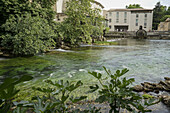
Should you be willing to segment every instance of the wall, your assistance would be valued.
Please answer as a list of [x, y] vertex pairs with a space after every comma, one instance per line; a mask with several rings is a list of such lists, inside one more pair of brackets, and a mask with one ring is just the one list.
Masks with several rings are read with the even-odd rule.
[[[107, 15], [108, 23], [108, 27], [112, 26], [111, 27], [110, 31], [116, 31], [115, 26], [124, 27], [128, 27], [128, 31], [137, 31], [139, 28], [139, 26], [143, 26], [143, 29], [147, 31], [151, 31], [152, 30], [152, 26], [153, 12], [152, 10], [148, 10], [148, 11], [144, 9], [145, 10], [140, 9], [139, 12], [137, 10], [136, 12], [130, 9], [115, 9], [111, 10], [107, 11], [108, 12], [103, 14], [106, 15]], [[116, 22], [117, 16], [117, 12], [119, 12], [119, 22]], [[125, 11], [127, 14], [126, 19], [126, 23], [124, 22], [125, 16]], [[138, 24], [136, 27], [136, 19], [138, 19]], [[144, 23], [147, 23], [145, 29]], [[136, 14], [138, 14], [138, 18], [136, 18]], [[147, 14], [147, 17], [145, 17], [145, 14]], [[111, 23], [110, 21], [111, 19]]]

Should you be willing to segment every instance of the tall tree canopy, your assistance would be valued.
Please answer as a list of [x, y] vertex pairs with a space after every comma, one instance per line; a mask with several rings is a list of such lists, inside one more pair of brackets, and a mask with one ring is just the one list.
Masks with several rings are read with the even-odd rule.
[[164, 16], [166, 12], [166, 6], [161, 5], [160, 2], [156, 2], [158, 3], [156, 4], [154, 9], [153, 10], [153, 29], [156, 30], [157, 30], [158, 26], [161, 21], [162, 17], [164, 17]]
[[19, 56], [26, 55], [33, 55], [42, 52], [47, 51], [54, 43], [53, 38], [55, 37], [54, 34], [54, 30], [53, 30], [51, 25], [52, 25], [55, 13], [52, 7], [56, 1], [57, 0], [1, 0], [0, 3], [0, 45], [4, 48], [6, 53], [7, 52], [16, 55], [21, 55]]
[[130, 4], [130, 5], [125, 7], [128, 9], [132, 9], [137, 8], [143, 8], [139, 5], [141, 4]]
[[89, 43], [92, 42], [92, 38], [91, 36], [94, 32], [94, 28], [101, 36], [103, 32], [103, 27], [102, 20], [103, 20], [100, 14], [100, 9], [96, 8], [92, 8], [92, 3], [95, 1], [91, 0], [70, 0], [70, 1], [66, 3], [66, 9], [65, 13], [67, 16], [67, 17], [63, 23], [61, 23], [62, 25], [61, 24], [62, 29], [61, 33], [62, 37], [65, 42], [73, 45], [77, 45], [81, 42]]

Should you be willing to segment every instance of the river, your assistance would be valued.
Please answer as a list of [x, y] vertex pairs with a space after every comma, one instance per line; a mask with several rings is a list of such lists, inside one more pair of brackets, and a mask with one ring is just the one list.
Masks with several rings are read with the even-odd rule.
[[145, 81], [152, 82], [158, 82], [165, 77], [170, 77], [170, 40], [147, 40], [125, 39], [117, 40], [117, 45], [107, 45], [103, 46], [95, 45], [83, 45], [79, 48], [73, 49], [74, 50], [69, 50], [55, 49], [48, 53], [26, 58], [21, 57], [9, 59], [0, 59], [0, 72], [1, 78], [9, 76], [18, 76], [28, 74], [35, 76], [34, 81], [39, 81], [45, 78], [55, 79], [59, 80], [60, 79], [77, 81], [75, 80], [81, 80], [87, 85], [97, 81], [93, 77], [88, 74], [88, 71], [95, 71], [99, 72], [104, 73], [102, 66], [104, 66], [114, 72], [118, 69], [126, 68], [130, 70], [125, 76], [129, 78], [134, 77], [135, 81], [134, 85]]

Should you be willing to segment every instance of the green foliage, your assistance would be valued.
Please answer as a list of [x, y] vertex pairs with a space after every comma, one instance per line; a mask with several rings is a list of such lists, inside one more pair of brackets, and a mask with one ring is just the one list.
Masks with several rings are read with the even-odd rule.
[[170, 15], [164, 15], [161, 19], [160, 21], [163, 22], [168, 18], [170, 18]]
[[3, 27], [7, 33], [6, 34], [1, 36], [3, 38], [2, 42], [2, 46], [8, 51], [15, 55], [34, 55], [38, 53], [47, 51], [51, 48], [50, 47], [54, 46], [55, 43], [53, 39], [55, 36], [54, 32], [51, 27], [48, 23], [47, 20], [40, 17], [39, 16], [33, 17], [29, 14], [26, 14], [20, 17], [16, 17], [10, 16], [10, 19], [7, 20], [5, 24], [2, 25], [2, 29]]
[[156, 2], [158, 3], [156, 4], [154, 9], [153, 10], [153, 29], [156, 30], [157, 30], [158, 26], [161, 21], [161, 18], [164, 17], [164, 16], [166, 12], [166, 6], [161, 5], [160, 2]]
[[31, 2], [28, 0], [1, 0], [0, 3], [0, 14], [1, 18], [0, 21], [0, 25], [4, 24], [5, 23], [7, 19], [9, 19], [11, 15], [17, 16], [21, 16], [26, 13], [28, 13], [34, 16], [41, 15], [41, 17], [46, 19], [50, 21], [52, 21], [54, 18], [54, 14], [55, 14], [52, 8], [52, 7], [55, 3], [58, 0], [30, 0], [33, 2]]
[[[80, 81], [74, 82], [70, 82], [68, 81], [64, 82], [63, 80], [55, 81], [51, 81], [53, 80], [46, 79], [44, 84], [50, 84], [51, 86], [46, 88], [40, 87], [33, 87], [33, 89], [42, 93], [43, 93], [43, 96], [36, 95], [38, 96], [32, 98], [31, 102], [26, 101], [14, 102], [11, 101], [13, 100], [15, 95], [20, 91], [15, 88], [15, 85], [25, 81], [31, 80], [33, 78], [30, 76], [25, 76], [27, 75], [17, 78], [8, 78], [3, 81], [4, 82], [0, 84], [0, 112], [7, 112], [20, 113], [30, 111], [38, 113], [63, 113], [67, 112], [76, 113], [96, 113], [100, 112], [100, 108], [98, 109], [95, 107], [88, 109], [81, 110], [68, 107], [68, 103], [69, 105], [75, 103], [76, 103], [87, 98], [87, 96], [74, 97], [70, 94], [84, 84]], [[96, 102], [104, 103], [105, 102], [109, 103], [110, 107], [110, 113], [115, 112], [113, 113], [117, 113], [122, 109], [126, 109], [130, 111], [133, 111], [134, 113], [139, 112], [145, 113], [146, 112], [151, 112], [151, 110], [146, 109], [147, 107], [158, 103], [155, 98], [149, 95], [143, 95], [144, 98], [141, 96], [132, 91], [132, 88], [128, 85], [130, 85], [134, 82], [134, 78], [126, 79], [126, 77], [122, 78], [122, 76], [128, 72], [129, 70], [125, 69], [121, 70], [123, 71], [117, 70], [115, 74], [112, 74], [110, 70], [108, 70], [104, 67], [103, 67], [106, 72], [108, 76], [105, 79], [101, 73], [93, 72], [88, 72], [93, 76], [99, 81], [100, 85], [96, 84], [94, 86], [90, 86], [90, 90], [89, 93], [92, 93], [98, 90], [99, 96], [96, 100]]]
[[64, 84], [63, 80], [59, 80], [58, 82], [54, 82], [50, 80], [46, 80], [45, 82], [55, 87], [53, 88], [42, 88], [38, 87], [38, 88], [33, 87], [34, 90], [37, 90], [46, 94], [47, 96], [45, 97], [44, 95], [41, 99], [40, 97], [33, 98], [39, 101], [35, 103], [33, 103], [34, 107], [33, 107], [35, 112], [39, 113], [40, 111], [47, 112], [57, 112], [62, 113], [69, 110], [66, 103], [69, 99], [72, 103], [75, 103], [82, 100], [86, 98], [88, 96], [73, 97], [72, 96], [70, 97], [71, 92], [72, 92], [84, 84], [80, 81], [79, 81], [74, 84], [68, 81], [67, 80]]
[[[151, 111], [152, 110], [147, 110], [146, 107], [157, 103], [160, 101], [156, 101], [156, 103], [154, 98], [153, 98], [146, 100], [142, 104], [142, 97], [137, 94], [138, 93], [133, 92], [131, 87], [128, 85], [130, 85], [135, 81], [134, 78], [126, 79], [126, 77], [122, 78], [122, 76], [128, 72], [130, 70], [125, 69], [121, 70], [123, 71], [117, 70], [115, 74], [112, 74], [110, 70], [108, 70], [104, 67], [103, 67], [107, 74], [109, 78], [103, 79], [102, 75], [101, 73], [93, 72], [88, 72], [97, 79], [99, 80], [100, 86], [97, 85], [97, 84], [94, 86], [90, 86], [90, 89], [92, 89], [88, 92], [93, 92], [97, 90], [98, 90], [99, 96], [96, 100], [96, 101], [101, 103], [106, 102], [108, 102], [110, 106], [110, 110], [109, 113], [112, 113], [114, 110], [114, 113], [119, 113], [120, 111], [120, 109], [127, 109], [128, 111], [138, 112], [142, 112], [142, 113]], [[137, 108], [137, 111], [136, 110]]]
[[7, 78], [2, 82], [4, 83], [0, 84], [0, 109], [1, 107], [0, 111], [1, 113], [5, 113], [10, 112], [10, 108], [13, 106], [13, 102], [12, 101], [14, 97], [20, 90], [18, 90], [15, 88], [15, 84], [16, 85], [22, 82], [31, 80], [32, 78], [33, 80], [33, 77], [25, 75], [19, 78]]
[[[55, 13], [52, 7], [55, 4], [56, 0], [32, 0], [31, 2], [28, 0], [1, 0], [0, 3], [0, 16], [3, 18], [0, 18], [0, 46], [5, 46], [5, 50], [6, 49], [13, 53], [11, 54], [18, 55], [33, 55], [40, 52], [43, 52], [49, 49], [49, 45], [50, 46], [54, 44], [52, 39], [51, 38], [52, 35], [54, 35], [53, 31], [50, 25], [52, 26]], [[37, 42], [35, 37], [39, 38], [38, 39]], [[30, 42], [30, 44], [28, 47], [28, 42]], [[51, 33], [51, 36], [48, 35]], [[30, 46], [30, 50], [28, 49]], [[28, 23], [25, 22], [29, 21], [28, 22]], [[32, 22], [35, 21], [35, 23]], [[24, 48], [23, 46], [25, 44]], [[22, 46], [23, 47], [23, 51], [22, 48]], [[43, 38], [46, 37], [48, 38]]]
[[[75, 0], [70, 0], [70, 1], [66, 3], [66, 9], [65, 13], [67, 16], [67, 17], [63, 23], [61, 24], [61, 28], [62, 32], [60, 33], [62, 36], [62, 38], [65, 43], [69, 43], [73, 45], [78, 45], [80, 42], [91, 43], [92, 40], [91, 37], [92, 34], [95, 34], [94, 31], [95, 33], [94, 29], [98, 29], [98, 34], [100, 31], [100, 35], [101, 34], [103, 30], [102, 29], [103, 25], [102, 24], [102, 20], [103, 20], [99, 13], [100, 13], [100, 9], [92, 9], [91, 4], [94, 1], [92, 0], [83, 0], [79, 1]], [[95, 28], [94, 26], [95, 24]]]
[[130, 4], [130, 5], [125, 7], [128, 9], [132, 9], [137, 8], [143, 8], [139, 5], [141, 4]]
[[165, 14], [168, 15], [170, 15], [170, 7], [169, 5], [168, 9], [167, 9]]

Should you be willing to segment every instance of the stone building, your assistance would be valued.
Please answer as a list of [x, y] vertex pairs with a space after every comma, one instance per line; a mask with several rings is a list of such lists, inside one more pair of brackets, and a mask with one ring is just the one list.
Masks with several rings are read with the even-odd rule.
[[139, 8], [135, 9], [112, 9], [105, 11], [104, 10], [104, 14], [106, 18], [107, 20], [108, 18], [108, 22], [107, 25], [110, 29], [110, 31], [137, 31], [139, 28], [139, 26], [142, 26], [144, 30], [148, 31], [152, 30], [152, 24], [153, 14], [153, 10], [151, 9], [146, 9]]
[[170, 18], [168, 18], [164, 21], [166, 22], [160, 22], [159, 26], [158, 27], [158, 31], [170, 31]]
[[[61, 22], [66, 18], [68, 17], [64, 14], [64, 12], [66, 9], [66, 2], [70, 0], [58, 0], [55, 5], [54, 8], [54, 9], [57, 13], [55, 21], [56, 20], [57, 22]], [[92, 4], [92, 8], [99, 8], [101, 11], [101, 15], [103, 15], [103, 10], [104, 6], [100, 3], [96, 1], [95, 0]]]

